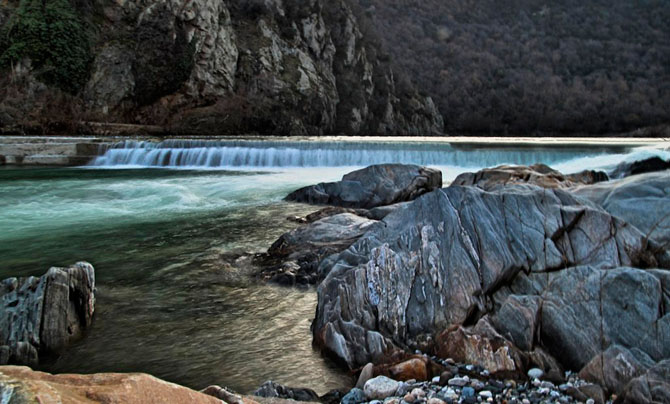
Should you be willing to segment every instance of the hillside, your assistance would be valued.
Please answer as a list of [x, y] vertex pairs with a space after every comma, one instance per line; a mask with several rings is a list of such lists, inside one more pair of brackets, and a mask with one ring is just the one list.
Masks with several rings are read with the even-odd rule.
[[360, 20], [348, 0], [275, 0], [196, 0], [188, 2], [177, 0], [134, 0], [119, 2], [108, 0], [4, 0], [0, 5], [0, 128], [25, 132], [26, 128], [47, 133], [73, 131], [72, 123], [87, 121], [162, 126], [170, 133], [219, 135], [253, 133], [265, 135], [389, 134], [404, 135], [426, 135], [442, 133], [443, 122], [430, 97], [420, 95], [405, 83], [397, 82], [388, 55], [380, 51], [379, 43], [363, 33]]
[[619, 132], [670, 121], [670, 2], [663, 0], [624, 1], [610, 0], [549, 2], [542, 0], [513, 0], [502, 3], [491, 0], [358, 0], [379, 31], [395, 63], [421, 90], [433, 97], [444, 116], [447, 130], [451, 132], [499, 133], [574, 132], [598, 133]]

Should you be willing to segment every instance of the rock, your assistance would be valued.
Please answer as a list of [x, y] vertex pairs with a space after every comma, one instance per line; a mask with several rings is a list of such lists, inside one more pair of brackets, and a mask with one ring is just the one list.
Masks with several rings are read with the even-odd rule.
[[229, 404], [245, 404], [244, 399], [240, 396], [226, 389], [215, 385], [213, 385], [201, 390], [201, 393], [217, 398]]
[[667, 250], [670, 242], [670, 170], [653, 173], [638, 175], [610, 182], [576, 188], [573, 193], [597, 204], [613, 215], [622, 219], [638, 228], [643, 234], [657, 242], [656, 249]]
[[487, 318], [483, 318], [474, 328], [466, 329], [461, 326], [451, 328], [438, 335], [436, 343], [436, 354], [441, 357], [450, 357], [460, 362], [475, 364], [487, 369], [492, 375], [500, 377], [518, 377], [522, 371], [518, 364], [523, 363], [518, 349], [498, 334], [487, 323]]
[[565, 188], [574, 186], [580, 184], [592, 184], [598, 182], [609, 180], [608, 174], [602, 172], [589, 170], [574, 174], [568, 175], [564, 175], [557, 171], [543, 164], [537, 164], [530, 166], [518, 166], [504, 165], [493, 168], [487, 168], [475, 173], [464, 173], [457, 176], [450, 186], [474, 186], [489, 191], [496, 190], [503, 186], [518, 184], [531, 184], [546, 188]]
[[350, 213], [343, 213], [324, 218], [300, 227], [284, 234], [268, 248], [268, 254], [256, 259], [255, 263], [263, 268], [260, 273], [261, 277], [278, 283], [287, 285], [316, 283], [320, 278], [317, 269], [322, 259], [327, 256], [341, 251], [348, 247], [369, 229], [376, 221], [363, 218]]
[[410, 393], [408, 393], [403, 396], [403, 401], [404, 401], [410, 404], [414, 403], [414, 402], [416, 399], [416, 397]]
[[0, 283], [0, 296], [2, 300], [2, 311], [0, 311], [0, 344], [8, 347], [9, 354], [4, 356], [8, 363], [36, 365], [38, 361], [38, 355], [57, 354], [73, 342], [82, 337], [86, 329], [91, 326], [95, 301], [94, 293], [95, 287], [95, 278], [94, 269], [89, 263], [81, 262], [66, 268], [51, 267], [46, 274], [39, 278], [8, 278]]
[[389, 374], [394, 380], [405, 381], [413, 379], [419, 381], [427, 380], [429, 375], [425, 360], [423, 360], [416, 358], [414, 358], [395, 365], [389, 368]]
[[631, 403], [670, 403], [670, 360], [663, 360], [651, 368], [644, 374], [633, 379], [623, 388], [623, 392], [619, 395], [615, 401], [616, 404]]
[[375, 366], [371, 363], [367, 363], [362, 369], [356, 384], [356, 388], [362, 389], [367, 381], [371, 379], [374, 375], [373, 373], [374, 367]]
[[541, 379], [544, 374], [544, 373], [541, 369], [535, 368], [531, 368], [533, 369], [528, 370], [527, 374], [529, 378], [534, 379]]
[[583, 367], [579, 373], [579, 377], [587, 381], [595, 383], [603, 387], [610, 394], [619, 394], [624, 386], [634, 378], [644, 374], [654, 363], [644, 352], [637, 350], [637, 357], [631, 351], [620, 345], [612, 345], [603, 352], [597, 355], [588, 363]]
[[[321, 265], [328, 265], [328, 274], [318, 288], [318, 304], [313, 329], [315, 344], [351, 368], [382, 358], [397, 350], [399, 343], [411, 350], [421, 348], [419, 342], [445, 330], [491, 313], [495, 325], [496, 311], [510, 295], [542, 297], [541, 321], [532, 322], [532, 313], [515, 316], [542, 329], [542, 349], [577, 370], [601, 350], [598, 328], [580, 326], [585, 323], [599, 324], [599, 315], [593, 301], [583, 301], [574, 285], [588, 281], [589, 295], [595, 299], [601, 274], [608, 288], [607, 298], [612, 300], [611, 321], [617, 320], [616, 327], [624, 330], [625, 340], [633, 346], [643, 343], [651, 350], [661, 337], [647, 336], [652, 319], [659, 320], [658, 310], [650, 311], [652, 307], [659, 307], [661, 282], [652, 275], [631, 268], [614, 271], [604, 269], [637, 265], [642, 255], [653, 254], [640, 231], [596, 206], [559, 189], [543, 189], [529, 185], [508, 187], [492, 193], [477, 188], [453, 186], [426, 194], [390, 214], [344, 251], [325, 260]], [[646, 293], [636, 305], [641, 311], [621, 313], [615, 307], [623, 307], [617, 296], [636, 296]], [[530, 329], [518, 340], [534, 341], [535, 331]], [[615, 335], [613, 322], [607, 333], [614, 341], [624, 339]], [[581, 311], [568, 310], [576, 302]], [[519, 305], [509, 304], [510, 313]], [[570, 346], [569, 353], [557, 353]], [[613, 280], [621, 276], [619, 287]], [[516, 369], [524, 368], [523, 364], [515, 364]], [[587, 333], [588, 338], [576, 338]]]
[[616, 168], [610, 172], [610, 177], [614, 179], [618, 179], [640, 174], [652, 172], [662, 171], [670, 169], [670, 161], [666, 161], [657, 156], [654, 156], [649, 158], [632, 162], [621, 162]]
[[391, 164], [384, 164], [372, 166], [346, 174], [340, 182], [322, 183], [297, 190], [287, 196], [285, 200], [315, 204], [323, 204], [354, 208], [372, 208], [412, 200], [419, 196], [442, 186], [442, 180], [441, 171], [434, 169], [413, 165]]
[[357, 404], [362, 403], [367, 401], [366, 396], [363, 390], [359, 388], [354, 388], [347, 393], [341, 400], [341, 404]]
[[125, 374], [107, 373], [88, 375], [67, 374], [57, 375], [34, 371], [26, 367], [12, 366], [2, 366], [0, 370], [0, 388], [3, 400], [9, 403], [53, 403], [86, 404], [93, 402], [116, 404], [177, 403], [210, 404], [219, 404], [223, 401], [213, 397], [175, 384], [169, 383], [146, 374]]
[[273, 398], [291, 399], [297, 401], [319, 401], [319, 397], [313, 390], [305, 388], [297, 388], [287, 387], [271, 381], [267, 381], [252, 394], [255, 396]]
[[367, 399], [371, 400], [376, 399], [382, 400], [395, 394], [400, 384], [396, 381], [385, 376], [378, 376], [372, 379], [371, 379], [366, 382], [363, 390]]
[[578, 387], [578, 390], [587, 398], [586, 402], [590, 402], [596, 404], [605, 404], [605, 396], [603, 390], [600, 386], [593, 384], [587, 384]]
[[450, 386], [461, 387], [466, 386], [469, 382], [469, 380], [465, 378], [459, 377], [454, 377], [448, 381], [448, 385]]
[[543, 349], [539, 347], [535, 347], [534, 351], [526, 352], [529, 358], [529, 363], [531, 366], [535, 366], [541, 369], [544, 373], [543, 380], [548, 380], [559, 384], [565, 381], [565, 374], [563, 366], [552, 356]]
[[434, 397], [427, 400], [427, 404], [445, 404], [445, 402], [438, 398]]
[[471, 387], [464, 387], [462, 390], [462, 396], [465, 397], [474, 397], [475, 393], [475, 390]]

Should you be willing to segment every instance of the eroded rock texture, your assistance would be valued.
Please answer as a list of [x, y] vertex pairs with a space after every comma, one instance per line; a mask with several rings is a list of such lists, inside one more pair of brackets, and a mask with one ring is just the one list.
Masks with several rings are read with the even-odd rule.
[[95, 286], [94, 268], [89, 263], [81, 262], [66, 268], [53, 267], [42, 277], [12, 278], [4, 279], [0, 285], [0, 296], [2, 300], [0, 315], [0, 364], [10, 363], [36, 365], [41, 355], [58, 353], [74, 341], [81, 338], [86, 328], [91, 325], [95, 302], [94, 292]]
[[496, 373], [521, 375], [532, 364], [560, 377], [563, 369], [579, 370], [611, 346], [621, 345], [647, 356], [654, 362], [669, 356], [670, 316], [665, 314], [668, 301], [667, 271], [638, 269], [657, 265], [663, 252], [652, 251], [639, 230], [596, 206], [559, 189], [545, 189], [526, 185], [506, 187], [494, 192], [486, 192], [476, 188], [454, 186], [429, 193], [391, 213], [349, 248], [330, 260], [329, 273], [319, 288], [317, 313], [313, 328], [315, 342], [327, 352], [351, 368], [386, 360], [401, 350], [422, 349], [488, 366]]
[[543, 164], [536, 164], [531, 166], [522, 166], [504, 165], [492, 168], [486, 168], [475, 173], [469, 172], [461, 174], [455, 178], [451, 185], [460, 186], [474, 186], [489, 191], [495, 190], [508, 185], [529, 184], [540, 186], [546, 188], [565, 188], [577, 185], [590, 184], [609, 180], [607, 173], [601, 171], [587, 170], [573, 174], [565, 175]]

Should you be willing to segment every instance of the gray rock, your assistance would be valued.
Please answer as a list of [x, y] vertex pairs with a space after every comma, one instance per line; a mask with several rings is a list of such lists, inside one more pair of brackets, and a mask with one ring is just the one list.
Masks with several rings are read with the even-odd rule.
[[541, 379], [544, 374], [544, 373], [541, 369], [537, 368], [533, 368], [529, 370], [528, 370], [527, 374], [529, 378], [534, 379]]
[[273, 398], [289, 399], [297, 401], [319, 401], [319, 397], [313, 390], [305, 388], [297, 388], [287, 387], [272, 381], [267, 381], [252, 394], [255, 396]]
[[0, 296], [2, 300], [2, 309], [0, 313], [0, 344], [9, 347], [9, 355], [0, 355], [8, 363], [33, 365], [37, 363], [39, 354], [50, 354], [59, 353], [71, 343], [82, 337], [84, 331], [91, 325], [95, 301], [94, 295], [95, 283], [94, 269], [89, 263], [81, 262], [66, 268], [51, 267], [46, 274], [39, 278], [7, 278], [0, 285]]
[[617, 404], [630, 403], [670, 403], [670, 360], [665, 360], [660, 362], [651, 368], [644, 374], [631, 380], [623, 389], [623, 391], [616, 401]]
[[[494, 192], [485, 192], [473, 187], [451, 187], [434, 191], [394, 211], [347, 249], [321, 264], [330, 264], [328, 275], [318, 288], [318, 307], [313, 329], [316, 344], [354, 368], [393, 352], [398, 343], [411, 349], [421, 348], [413, 343], [425, 336], [433, 336], [451, 325], [462, 324], [476, 313], [482, 315], [502, 305], [509, 295], [541, 295], [551, 279], [565, 274], [564, 290], [552, 285], [551, 296], [557, 303], [543, 306], [542, 327], [547, 322], [543, 313], [557, 320], [554, 324], [564, 331], [546, 340], [554, 342], [581, 332], [587, 333], [590, 338], [581, 340], [585, 347], [573, 341], [574, 349], [591, 349], [577, 361], [577, 353], [566, 356], [582, 365], [601, 350], [597, 336], [579, 324], [570, 323], [577, 331], [567, 333], [560, 321], [560, 305], [567, 305], [561, 294], [574, 296], [568, 285], [591, 270], [570, 268], [581, 264], [608, 268], [635, 265], [648, 250], [641, 232], [595, 206], [558, 189], [543, 189], [532, 186], [513, 186]], [[616, 273], [632, 288], [615, 292], [636, 294], [637, 281], [660, 290], [659, 281], [631, 270]], [[625, 322], [640, 320], [635, 312], [622, 315], [619, 327]], [[641, 335], [626, 332], [618, 338], [628, 341]], [[598, 315], [585, 301], [582, 312]], [[656, 294], [641, 300], [650, 303], [660, 295]], [[659, 340], [649, 338], [648, 349]], [[517, 318], [532, 318], [532, 314], [520, 314]], [[519, 337], [528, 343], [532, 337]]]
[[340, 182], [322, 183], [297, 190], [287, 196], [285, 200], [315, 204], [323, 204], [354, 208], [364, 208], [368, 209], [412, 200], [421, 195], [441, 187], [442, 183], [441, 171], [434, 169], [413, 165], [393, 164], [383, 164], [372, 166], [346, 174]]
[[395, 394], [399, 387], [400, 383], [396, 381], [385, 376], [378, 376], [371, 379], [366, 382], [363, 390], [366, 396], [369, 400], [378, 399], [382, 400]]
[[317, 282], [321, 277], [316, 273], [322, 258], [341, 251], [348, 247], [367, 231], [376, 221], [360, 217], [350, 213], [341, 213], [318, 220], [300, 227], [284, 234], [269, 248], [266, 256], [262, 256], [256, 259], [256, 263], [262, 267], [261, 276], [278, 283], [292, 285], [298, 283], [310, 284]]
[[366, 396], [363, 390], [359, 388], [354, 388], [347, 393], [341, 400], [341, 404], [359, 404], [367, 401]]
[[612, 215], [620, 218], [638, 228], [644, 234], [658, 243], [654, 248], [667, 250], [670, 242], [670, 171], [659, 172], [632, 176], [619, 180], [588, 186], [579, 187], [573, 190], [574, 194], [584, 197], [601, 206]]
[[365, 385], [365, 383], [373, 377], [373, 374], [374, 366], [372, 363], [368, 363], [362, 369], [356, 384], [356, 388], [362, 389]]
[[651, 367], [655, 364], [646, 354], [636, 349], [637, 355], [620, 345], [612, 345], [603, 352], [597, 355], [587, 364], [580, 370], [579, 377], [587, 381], [595, 383], [601, 386], [611, 394], [619, 394], [625, 385], [634, 378], [643, 374]]

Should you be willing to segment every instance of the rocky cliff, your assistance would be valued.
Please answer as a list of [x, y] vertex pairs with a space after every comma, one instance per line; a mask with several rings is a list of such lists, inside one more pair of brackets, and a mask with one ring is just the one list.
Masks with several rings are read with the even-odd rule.
[[[90, 43], [87, 80], [79, 84], [45, 79], [43, 71], [57, 70], [58, 61], [46, 60], [39, 66], [26, 53], [15, 55], [17, 47], [12, 47], [32, 31], [21, 29], [35, 18], [30, 0], [1, 4], [0, 21], [6, 40], [0, 44], [0, 53], [5, 53], [6, 87], [0, 93], [0, 127], [20, 123], [22, 117], [32, 114], [38, 120], [49, 112], [79, 120], [163, 125], [178, 133], [236, 134], [250, 132], [271, 135], [377, 134], [428, 135], [443, 132], [442, 119], [430, 97], [420, 95], [392, 70], [389, 58], [362, 16], [348, 0], [255, 0], [251, 1], [175, 0], [151, 0], [72, 2], [60, 1], [57, 7], [68, 8], [78, 17]], [[40, 27], [50, 34], [56, 28], [45, 12], [45, 23]], [[47, 108], [54, 104], [66, 103], [74, 108]], [[72, 46], [65, 35], [64, 46]]]

